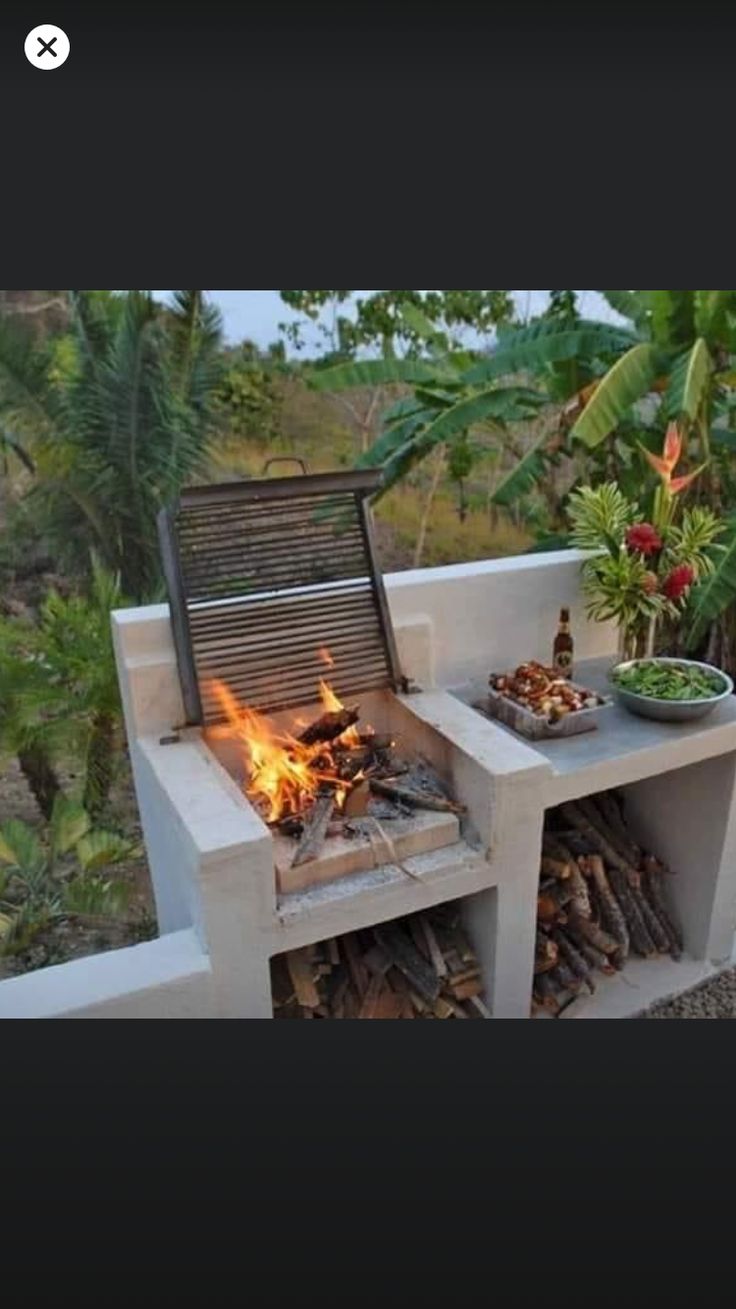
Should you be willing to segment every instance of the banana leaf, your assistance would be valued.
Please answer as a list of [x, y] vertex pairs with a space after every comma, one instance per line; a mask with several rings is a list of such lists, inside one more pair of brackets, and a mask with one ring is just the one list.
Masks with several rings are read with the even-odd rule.
[[588, 359], [613, 355], [630, 348], [637, 340], [636, 334], [625, 329], [580, 319], [573, 327], [564, 322], [544, 321], [504, 334], [493, 354], [463, 374], [463, 380], [470, 385], [479, 385], [498, 377], [521, 372], [543, 370], [550, 364], [579, 357]]
[[658, 373], [659, 353], [653, 345], [640, 343], [628, 351], [607, 373], [572, 429], [571, 436], [582, 440], [592, 448], [606, 438], [635, 402], [647, 393]]
[[686, 416], [691, 423], [695, 421], [708, 387], [711, 374], [711, 357], [705, 340], [699, 338], [691, 349], [677, 359], [672, 367], [669, 383], [664, 398], [664, 415], [671, 420]]
[[707, 632], [709, 627], [736, 599], [736, 518], [730, 518], [728, 526], [728, 531], [718, 552], [718, 559], [713, 573], [699, 582], [692, 592], [686, 615], [688, 626], [686, 642], [689, 650], [697, 647]]

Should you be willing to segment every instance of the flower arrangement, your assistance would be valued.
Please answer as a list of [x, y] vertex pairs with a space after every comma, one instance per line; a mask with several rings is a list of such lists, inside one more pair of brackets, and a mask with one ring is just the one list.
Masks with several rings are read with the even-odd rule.
[[572, 527], [571, 539], [578, 548], [595, 552], [583, 565], [583, 591], [586, 596], [588, 615], [598, 621], [617, 621], [620, 633], [619, 655], [621, 659], [653, 654], [658, 620], [666, 616], [676, 619], [684, 610], [691, 588], [715, 567], [709, 551], [725, 525], [709, 509], [698, 506], [683, 509], [679, 496], [704, 471], [702, 467], [686, 475], [674, 476], [682, 455], [683, 437], [676, 424], [669, 425], [661, 456], [642, 450], [660, 480], [654, 497], [651, 521], [645, 521], [638, 504], [627, 499], [615, 483], [581, 488], [571, 495], [568, 512]]

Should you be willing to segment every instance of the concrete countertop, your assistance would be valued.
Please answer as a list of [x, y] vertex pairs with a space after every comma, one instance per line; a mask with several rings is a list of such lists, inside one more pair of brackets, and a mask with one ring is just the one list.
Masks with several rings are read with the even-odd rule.
[[[736, 696], [719, 704], [706, 718], [690, 723], [664, 723], [637, 717], [615, 702], [601, 711], [598, 729], [568, 738], [529, 741], [495, 721], [489, 723], [490, 729], [510, 737], [515, 741], [522, 740], [552, 767], [544, 788], [546, 807], [691, 765], [704, 760], [736, 751], [736, 700]], [[612, 656], [576, 663], [574, 682], [601, 693], [610, 694], [607, 674], [616, 661]], [[468, 705], [483, 698], [487, 688], [487, 682], [478, 681], [449, 690]]]

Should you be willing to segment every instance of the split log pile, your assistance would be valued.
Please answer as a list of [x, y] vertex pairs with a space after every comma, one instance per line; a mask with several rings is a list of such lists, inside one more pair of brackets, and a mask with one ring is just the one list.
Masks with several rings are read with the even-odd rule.
[[272, 984], [275, 1018], [440, 1019], [490, 1018], [483, 1000], [483, 986], [480, 965], [460, 925], [459, 908], [450, 904], [359, 932], [352, 933], [282, 955], [272, 961]]
[[611, 975], [623, 969], [630, 952], [647, 959], [667, 954], [678, 960], [683, 948], [682, 935], [667, 905], [665, 882], [670, 871], [656, 857], [640, 849], [626, 826], [621, 802], [614, 791], [560, 806], [549, 814], [543, 839], [538, 906], [538, 921], [533, 1006], [557, 1016], [585, 992], [595, 992], [595, 974]]

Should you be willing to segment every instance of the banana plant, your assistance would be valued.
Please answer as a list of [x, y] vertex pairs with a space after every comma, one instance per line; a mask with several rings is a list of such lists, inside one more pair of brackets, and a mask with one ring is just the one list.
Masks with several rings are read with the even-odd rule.
[[135, 844], [113, 832], [92, 828], [90, 817], [81, 804], [59, 793], [55, 800], [46, 838], [43, 842], [33, 827], [20, 820], [10, 819], [0, 826], [0, 953], [17, 953], [26, 948], [39, 933], [63, 919], [93, 917], [116, 917], [126, 909], [130, 888], [125, 882], [105, 877], [102, 871], [139, 853]]
[[[484, 358], [466, 351], [443, 353], [429, 323], [425, 327], [427, 356], [419, 359], [384, 359], [354, 362], [312, 372], [309, 383], [315, 390], [333, 392], [358, 386], [383, 386], [399, 383], [413, 387], [413, 396], [399, 400], [384, 413], [382, 435], [358, 461], [358, 467], [383, 467], [382, 496], [440, 446], [448, 449], [451, 465], [454, 446], [465, 445], [472, 430], [489, 432], [498, 448], [505, 449], [509, 428], [535, 417], [550, 398], [544, 389], [530, 385], [528, 376], [585, 354], [605, 360], [635, 339], [628, 330], [580, 320], [570, 323], [564, 320], [538, 323], [501, 333], [495, 350]], [[506, 505], [537, 478], [559, 449], [554, 435], [543, 438], [525, 456], [515, 479], [502, 481], [493, 499]], [[422, 325], [413, 319], [412, 328], [418, 332]]]
[[727, 392], [734, 384], [730, 359], [736, 351], [736, 291], [648, 291], [602, 292], [613, 308], [631, 319], [637, 339], [619, 356], [584, 402], [570, 434], [592, 448], [603, 442], [630, 413], [633, 406], [650, 394], [660, 397], [663, 419], [687, 424], [699, 439], [706, 457], [710, 450], [709, 423], [712, 408], [721, 409]]

